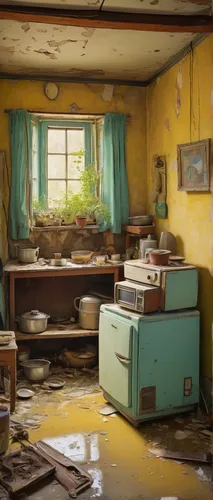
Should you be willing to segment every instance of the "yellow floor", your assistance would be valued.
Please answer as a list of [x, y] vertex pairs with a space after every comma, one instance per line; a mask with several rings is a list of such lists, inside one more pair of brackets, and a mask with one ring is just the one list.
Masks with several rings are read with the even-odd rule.
[[[46, 438], [56, 438], [57, 445], [61, 451], [68, 452], [69, 456], [88, 470], [94, 479], [92, 488], [79, 495], [80, 500], [95, 498], [107, 500], [165, 499], [198, 500], [213, 500], [213, 495], [210, 482], [200, 482], [193, 467], [183, 464], [179, 464], [171, 460], [160, 460], [149, 453], [149, 448], [153, 448], [153, 442], [156, 440], [180, 450], [191, 446], [190, 438], [172, 443], [175, 430], [181, 429], [181, 425], [170, 420], [161, 421], [161, 427], [150, 424], [143, 424], [139, 430], [134, 429], [124, 418], [119, 415], [107, 417], [107, 421], [96, 411], [105, 403], [102, 395], [96, 393], [79, 398], [68, 399], [58, 393], [55, 399], [49, 400], [37, 399], [36, 403], [30, 402], [18, 403], [18, 409], [13, 418], [17, 418], [21, 411], [25, 412], [27, 418], [36, 414], [45, 416], [38, 429], [29, 431], [30, 440], [34, 442]], [[48, 485], [27, 497], [30, 500], [68, 499], [67, 492], [54, 482], [53, 486]], [[62, 439], [58, 437], [68, 435]]]

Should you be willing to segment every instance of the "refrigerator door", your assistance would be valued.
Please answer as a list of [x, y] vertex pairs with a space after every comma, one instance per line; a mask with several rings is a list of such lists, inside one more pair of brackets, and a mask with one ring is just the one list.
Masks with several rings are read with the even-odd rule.
[[[168, 409], [180, 407], [197, 403], [199, 400], [199, 315], [198, 311], [189, 311], [185, 313], [178, 312], [173, 314], [169, 313], [161, 315], [161, 321], [156, 314], [153, 322], [151, 315], [147, 322], [144, 316], [140, 326], [139, 343], [139, 354], [138, 375], [139, 381], [138, 404], [138, 414], [149, 413], [162, 412]], [[147, 402], [151, 401], [148, 408]], [[146, 406], [142, 404], [144, 399]]]
[[100, 316], [99, 333], [99, 364], [100, 368], [99, 375], [99, 382], [101, 387], [113, 398], [125, 407], [130, 407], [132, 402], [131, 380], [132, 378], [132, 361], [131, 357], [132, 353], [132, 327], [129, 321], [123, 321], [116, 317], [106, 312], [101, 312]]

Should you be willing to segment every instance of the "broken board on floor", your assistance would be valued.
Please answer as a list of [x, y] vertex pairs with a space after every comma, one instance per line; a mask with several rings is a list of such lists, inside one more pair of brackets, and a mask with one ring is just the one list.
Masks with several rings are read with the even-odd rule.
[[34, 447], [28, 446], [29, 447], [24, 446], [18, 451], [10, 453], [6, 456], [0, 458], [0, 482], [7, 491], [13, 495], [26, 491], [27, 488], [41, 481], [45, 478], [54, 474], [55, 468], [45, 457], [41, 457]]
[[54, 466], [55, 470], [55, 477], [62, 486], [69, 492], [75, 492], [73, 493], [78, 494], [83, 490], [92, 486], [92, 479], [90, 475], [83, 470], [83, 469], [79, 467], [68, 458], [52, 447], [43, 441], [39, 441], [36, 445], [37, 451], [44, 457]]

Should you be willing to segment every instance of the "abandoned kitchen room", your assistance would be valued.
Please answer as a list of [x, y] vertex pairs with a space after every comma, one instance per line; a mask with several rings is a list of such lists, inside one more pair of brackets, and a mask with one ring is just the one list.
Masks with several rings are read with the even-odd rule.
[[212, 473], [212, 381], [213, 260], [212, 163], [213, 101], [213, 26], [211, 0], [0, 0], [0, 499], [19, 498], [33, 500], [65, 500], [69, 498], [115, 500], [213, 500]]

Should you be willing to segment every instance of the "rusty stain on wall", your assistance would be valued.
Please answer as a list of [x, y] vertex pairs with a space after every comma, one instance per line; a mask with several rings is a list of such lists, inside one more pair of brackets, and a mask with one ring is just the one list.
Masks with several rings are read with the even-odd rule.
[[176, 90], [176, 98], [175, 113], [177, 118], [179, 117], [180, 113], [181, 103], [182, 105], [181, 96], [181, 90], [183, 86], [183, 79], [182, 70], [182, 66], [180, 63], [178, 74], [176, 80], [175, 86]]
[[164, 121], [165, 126], [169, 132], [171, 131], [170, 128], [170, 122], [168, 117], [166, 117], [165, 122]]

